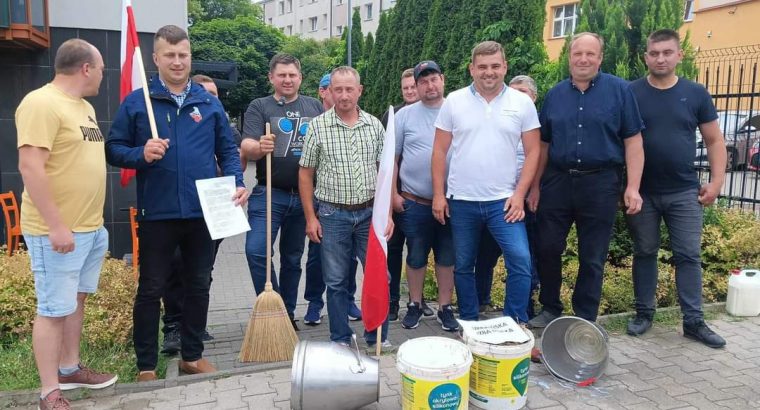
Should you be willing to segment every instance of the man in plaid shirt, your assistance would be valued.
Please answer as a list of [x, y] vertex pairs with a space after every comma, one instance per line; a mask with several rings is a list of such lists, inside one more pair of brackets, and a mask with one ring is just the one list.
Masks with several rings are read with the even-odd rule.
[[[358, 258], [364, 266], [371, 220], [377, 174], [377, 165], [382, 155], [384, 129], [379, 120], [358, 107], [357, 103], [362, 91], [359, 73], [351, 67], [338, 67], [331, 72], [330, 90], [336, 105], [323, 114], [313, 119], [305, 139], [300, 165], [299, 178], [299, 190], [307, 223], [306, 233], [310, 240], [321, 244], [322, 269], [327, 290], [327, 304], [332, 341], [348, 345], [353, 332], [348, 324], [348, 307], [349, 303], [348, 280], [352, 258]], [[377, 339], [373, 333], [364, 335], [369, 345], [373, 345]], [[385, 237], [390, 237], [394, 226], [390, 221]], [[318, 202], [316, 213], [312, 202], [315, 195]], [[383, 337], [387, 337], [387, 321], [384, 325]], [[316, 189], [314, 184], [316, 174]]]

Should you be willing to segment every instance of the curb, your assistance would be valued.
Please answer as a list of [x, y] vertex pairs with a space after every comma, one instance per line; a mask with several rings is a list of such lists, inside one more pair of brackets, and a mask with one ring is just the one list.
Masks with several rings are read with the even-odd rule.
[[[142, 392], [187, 385], [199, 382], [224, 378], [246, 374], [256, 373], [287, 368], [291, 367], [291, 361], [284, 362], [264, 363], [203, 374], [189, 375], [179, 375], [179, 359], [175, 357], [168, 361], [165, 379], [148, 382], [118, 384], [101, 390], [75, 389], [65, 393], [68, 398], [75, 400], [89, 398], [107, 397], [117, 395]], [[5, 408], [13, 406], [35, 404], [39, 399], [39, 390], [27, 390], [0, 392], [0, 408]], [[614, 319], [632, 316], [636, 312], [626, 312], [599, 316], [597, 322], [602, 325], [609, 321]], [[703, 311], [713, 311], [725, 309], [725, 301], [703, 305]], [[680, 311], [680, 305], [664, 308], [657, 308], [658, 312]]]

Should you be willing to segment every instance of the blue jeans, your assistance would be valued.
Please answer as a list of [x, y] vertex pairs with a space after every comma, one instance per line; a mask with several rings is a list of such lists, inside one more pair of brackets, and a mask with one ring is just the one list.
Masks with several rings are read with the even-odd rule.
[[[354, 211], [340, 209], [324, 202], [319, 202], [317, 214], [322, 227], [321, 254], [323, 276], [327, 291], [327, 302], [330, 330], [330, 340], [337, 342], [349, 343], [353, 332], [348, 323], [349, 289], [349, 280], [352, 260], [358, 259], [365, 265], [368, 238], [372, 212], [371, 208]], [[374, 342], [371, 334], [364, 334], [369, 343]], [[387, 336], [386, 325], [384, 325], [384, 340]]]
[[[309, 241], [306, 268], [306, 280], [304, 294], [304, 298], [312, 305], [317, 307], [321, 310], [324, 306], [322, 295], [325, 291], [326, 287], [323, 279], [320, 244]], [[349, 277], [349, 303], [355, 303], [356, 281], [356, 273], [358, 266], [358, 260], [352, 259], [350, 271], [352, 273]]]
[[246, 255], [255, 290], [257, 295], [264, 291], [266, 279], [266, 246], [273, 246], [278, 230], [280, 238], [279, 244], [280, 262], [279, 280], [272, 266], [272, 281], [273, 289], [280, 294], [284, 301], [288, 314], [293, 317], [298, 297], [298, 288], [301, 275], [301, 263], [305, 242], [305, 230], [306, 224], [302, 206], [298, 193], [293, 193], [277, 189], [272, 189], [272, 243], [266, 245], [266, 188], [258, 185], [252, 189], [248, 205], [248, 217], [251, 228], [246, 237]]
[[685, 324], [703, 319], [702, 306], [702, 273], [700, 256], [703, 207], [698, 201], [698, 192], [696, 188], [685, 191], [667, 194], [642, 194], [643, 202], [642, 210], [638, 214], [625, 216], [634, 242], [633, 279], [636, 311], [651, 318], [655, 311], [655, 299], [658, 280], [657, 258], [660, 245], [660, 224], [663, 219], [668, 229], [675, 267], [675, 277], [679, 301]]
[[[500, 247], [486, 229], [481, 237], [480, 246], [475, 268], [475, 273], [477, 284], [478, 296], [480, 305], [491, 305], [491, 291], [493, 279], [493, 272], [499, 257], [502, 253]], [[539, 280], [537, 268], [536, 253], [537, 230], [536, 225], [536, 214], [528, 210], [526, 205], [524, 221], [528, 238], [529, 248], [531, 255], [531, 294], [539, 288]], [[533, 307], [533, 303], [529, 303], [528, 308], [528, 316], [532, 318], [534, 316]]]
[[531, 278], [531, 261], [526, 230], [523, 222], [507, 223], [504, 219], [505, 214], [503, 208], [505, 200], [479, 202], [450, 199], [448, 202], [451, 216], [450, 220], [456, 254], [456, 260], [454, 269], [455, 283], [461, 320], [477, 320], [479, 305], [474, 269], [482, 232], [484, 228], [489, 231], [503, 252], [508, 275], [503, 314], [521, 322], [527, 322], [527, 315]]

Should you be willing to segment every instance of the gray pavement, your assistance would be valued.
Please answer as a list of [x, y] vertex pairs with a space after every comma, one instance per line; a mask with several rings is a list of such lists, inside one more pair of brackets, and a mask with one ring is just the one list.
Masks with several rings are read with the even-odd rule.
[[[760, 409], [760, 317], [738, 319], [722, 315], [710, 325], [729, 341], [725, 349], [714, 350], [684, 338], [679, 329], [656, 326], [642, 338], [612, 333], [609, 346], [610, 359], [606, 374], [592, 386], [583, 388], [559, 381], [549, 374], [543, 365], [531, 364], [527, 409]], [[122, 385], [93, 394], [67, 393], [69, 397], [88, 397], [73, 402], [76, 409], [290, 409], [290, 363], [267, 365], [238, 362], [237, 357], [244, 332], [255, 298], [244, 253], [244, 235], [223, 241], [214, 270], [208, 327], [216, 339], [206, 345], [205, 356], [220, 369], [220, 374], [200, 377], [177, 375], [176, 361], [170, 362], [167, 380], [151, 384]], [[395, 367], [395, 355], [381, 357], [380, 401], [365, 409], [400, 409], [400, 374]], [[407, 331], [394, 322], [389, 332], [392, 343], [397, 346], [410, 338], [433, 335], [452, 337], [456, 335], [443, 331], [433, 318], [423, 320], [417, 329]], [[325, 316], [321, 325], [309, 328], [300, 322], [300, 339], [329, 340], [328, 324]], [[296, 316], [301, 320], [307, 305], [300, 299]], [[358, 336], [362, 334], [361, 321], [351, 324]], [[361, 290], [361, 273], [357, 279]], [[304, 295], [302, 278], [300, 295]]]

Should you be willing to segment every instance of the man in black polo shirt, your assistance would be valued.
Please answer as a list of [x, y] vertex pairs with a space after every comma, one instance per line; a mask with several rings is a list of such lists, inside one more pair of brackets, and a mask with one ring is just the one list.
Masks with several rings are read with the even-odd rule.
[[[633, 277], [637, 316], [627, 324], [627, 333], [636, 336], [643, 334], [651, 327], [654, 314], [658, 272], [657, 257], [660, 245], [660, 225], [663, 218], [667, 227], [672, 249], [679, 303], [683, 314], [683, 331], [685, 336], [699, 341], [712, 348], [724, 347], [726, 341], [710, 329], [704, 322], [702, 308], [702, 274], [700, 254], [703, 213], [702, 207], [711, 205], [718, 195], [725, 178], [726, 160], [726, 147], [718, 123], [718, 116], [710, 95], [702, 85], [677, 76], [674, 70], [683, 57], [678, 32], [666, 29], [657, 31], [649, 35], [645, 60], [650, 74], [630, 84], [640, 106], [646, 129], [642, 131], [646, 160], [641, 185], [643, 207], [640, 213], [628, 216], [627, 220], [634, 242]], [[695, 130], [698, 126], [706, 146], [711, 172], [711, 182], [701, 186], [693, 165], [696, 142]]]
[[[246, 254], [256, 293], [260, 294], [264, 289], [266, 273], [266, 247], [274, 244], [266, 244], [266, 170], [264, 158], [267, 154], [272, 154], [272, 242], [279, 235], [280, 273], [272, 276], [272, 287], [282, 296], [288, 313], [295, 328], [294, 313], [298, 296], [298, 287], [301, 275], [301, 261], [304, 249], [306, 221], [298, 190], [298, 165], [310, 120], [323, 112], [322, 104], [316, 99], [298, 94], [302, 79], [299, 60], [289, 54], [277, 54], [270, 61], [269, 80], [275, 91], [273, 95], [256, 99], [251, 102], [245, 114], [241, 152], [247, 159], [257, 161], [256, 176], [258, 183], [252, 190], [248, 206], [248, 216], [251, 229], [246, 236]], [[266, 134], [265, 123], [270, 123], [272, 134]]]
[[626, 166], [628, 176], [623, 199], [629, 215], [640, 211], [642, 200], [638, 192], [644, 159], [641, 132], [643, 126], [636, 101], [628, 83], [617, 77], [599, 72], [602, 60], [603, 40], [596, 33], [581, 33], [574, 36], [569, 47], [570, 78], [559, 83], [548, 92], [540, 115], [542, 146], [538, 177], [534, 179], [528, 200], [531, 210], [538, 208], [538, 266], [542, 312], [529, 321], [529, 326], [540, 329], [562, 314], [564, 308], [560, 298], [562, 279], [562, 255], [566, 247], [566, 238], [571, 226], [575, 223], [578, 235], [579, 270], [572, 298], [573, 310], [576, 316], [592, 321], [596, 320], [601, 295], [603, 274], [622, 182], [622, 167]]

